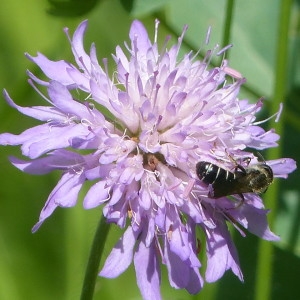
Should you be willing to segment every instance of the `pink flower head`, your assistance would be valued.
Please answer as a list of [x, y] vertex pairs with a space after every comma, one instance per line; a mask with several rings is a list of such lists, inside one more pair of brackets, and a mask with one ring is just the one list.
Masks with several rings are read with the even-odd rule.
[[[35, 232], [57, 207], [71, 207], [76, 204], [79, 192], [86, 180], [95, 182], [84, 197], [83, 206], [87, 210], [104, 204], [103, 213], [108, 222], [118, 224], [125, 232], [108, 256], [100, 275], [109, 278], [118, 277], [133, 262], [136, 270], [137, 282], [144, 299], [160, 299], [160, 271], [161, 263], [167, 267], [170, 285], [175, 288], [183, 288], [193, 294], [200, 291], [205, 281], [210, 282], [217, 281], [229, 269], [243, 281], [237, 254], [226, 223], [230, 222], [243, 234], [242, 227], [266, 240], [279, 240], [268, 228], [265, 210], [260, 196], [254, 193], [245, 193], [243, 204], [239, 195], [229, 195], [216, 199], [209, 197], [212, 185], [206, 185], [197, 177], [195, 167], [198, 161], [209, 161], [227, 170], [234, 170], [235, 164], [251, 158], [250, 165], [259, 163], [256, 157], [246, 149], [264, 149], [276, 146], [279, 136], [272, 130], [266, 131], [256, 123], [256, 114], [263, 106], [262, 100], [254, 104], [238, 98], [239, 89], [245, 80], [239, 73], [228, 66], [228, 62], [224, 59], [219, 67], [210, 68], [208, 64], [216, 51], [209, 51], [201, 62], [191, 52], [181, 57], [179, 53], [186, 27], [176, 43], [167, 49], [158, 47], [156, 39], [151, 42], [143, 25], [138, 20], [132, 23], [129, 35], [130, 41], [125, 50], [118, 46], [113, 57], [117, 69], [111, 77], [107, 71], [107, 61], [103, 59], [103, 66], [99, 65], [94, 44], [90, 47], [90, 54], [86, 53], [83, 46], [83, 39], [87, 24], [85, 20], [79, 26], [71, 39], [66, 29], [77, 66], [65, 61], [51, 61], [40, 53], [35, 57], [26, 54], [28, 58], [38, 65], [50, 80], [45, 82], [28, 72], [31, 83], [46, 86], [49, 95], [43, 97], [47, 102], [46, 106], [21, 107], [14, 103], [5, 90], [4, 95], [8, 104], [22, 113], [41, 121], [40, 125], [28, 129], [18, 135], [6, 133], [0, 135], [0, 145], [21, 145], [22, 155], [29, 157], [26, 161], [11, 157], [12, 164], [21, 170], [33, 174], [44, 174], [54, 170], [62, 170], [62, 177], [50, 195], [33, 230]], [[296, 168], [295, 161], [285, 158], [265, 163], [272, 168], [274, 176], [285, 177]], [[200, 227], [207, 240], [200, 241], [207, 254], [207, 269], [200, 275], [201, 263], [197, 255], [199, 250], [196, 227]], [[78, 92], [85, 101], [78, 101]], [[158, 21], [155, 32], [157, 37]]]

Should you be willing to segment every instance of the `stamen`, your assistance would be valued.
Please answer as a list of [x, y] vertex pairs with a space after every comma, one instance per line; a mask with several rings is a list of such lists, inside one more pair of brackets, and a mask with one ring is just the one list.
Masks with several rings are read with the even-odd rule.
[[224, 47], [218, 52], [217, 51], [216, 55], [219, 56], [221, 55], [233, 46], [234, 45], [230, 44]]
[[162, 49], [159, 53], [159, 55], [157, 63], [158, 65], [159, 63], [163, 57], [163, 56], [166, 52], [167, 48], [167, 45], [171, 38], [171, 36], [169, 35], [167, 36], [166, 36], [165, 40], [161, 48]]
[[155, 28], [154, 39], [154, 43], [157, 43], [158, 29], [160, 23], [158, 19], [155, 19]]
[[158, 83], [155, 87], [155, 94], [153, 98], [153, 108], [157, 107], [156, 106], [156, 103], [158, 92], [160, 88], [160, 86]]
[[80, 121], [82, 125], [89, 127], [93, 124], [88, 120], [86, 119], [81, 119], [81, 121]]
[[226, 67], [223, 68], [223, 71], [228, 75], [232, 77], [237, 79], [241, 79], [243, 78], [242, 74], [237, 71], [236, 70], [226, 66]]
[[282, 112], [283, 108], [283, 104], [281, 103], [280, 102], [279, 109], [276, 113], [269, 117], [263, 120], [259, 121], [253, 123], [253, 125], [258, 125], [264, 123], [268, 121], [276, 116], [275, 121], [276, 122], [278, 122]]
[[[201, 51], [203, 49], [204, 45], [208, 45], [210, 43], [211, 31], [211, 26], [209, 26], [207, 30], [207, 31], [206, 35], [205, 40], [200, 46], [198, 50], [195, 54], [191, 59], [191, 60], [195, 60]], [[206, 56], [208, 52], [212, 50], [208, 50], [206, 53]], [[205, 62], [205, 58], [204, 57], [203, 62]]]
[[211, 26], [209, 26], [206, 34], [205, 44], [208, 45], [210, 41], [211, 31]]
[[127, 92], [129, 91], [129, 86], [128, 88], [129, 84], [129, 73], [126, 73], [125, 76], [125, 81], [126, 79], [125, 83], [125, 87]]
[[[92, 95], [90, 92], [84, 99], [84, 101], [88, 101], [86, 100], [92, 99]], [[79, 95], [79, 90], [78, 93]], [[76, 90], [77, 92], [77, 89]], [[91, 103], [91, 105], [92, 105], [92, 104]], [[94, 108], [94, 107], [93, 106], [93, 108]]]
[[153, 126], [152, 131], [154, 134], [154, 131], [156, 131], [163, 118], [163, 116], [161, 115], [159, 115], [157, 120], [155, 124]]
[[184, 36], [188, 29], [188, 25], [184, 25], [182, 33], [178, 39], [178, 52], [180, 48], [183, 40]]
[[160, 87], [160, 85], [155, 83], [157, 82], [157, 79], [158, 71], [155, 71], [153, 74], [153, 80], [152, 85], [151, 92], [149, 96], [150, 99], [152, 96], [152, 92], [155, 91], [155, 94], [153, 98], [153, 109], [156, 105], [156, 103], [158, 91]]
[[71, 45], [72, 45], [72, 41], [70, 36], [69, 33], [69, 28], [65, 27], [63, 30], [65, 33], [67, 37], [67, 38]]
[[283, 103], [280, 103], [279, 108], [279, 112], [278, 110], [277, 115], [275, 119], [276, 124], [279, 120], [283, 109]]
[[189, 197], [189, 195], [190, 195], [196, 181], [195, 179], [190, 179], [188, 182], [188, 183], [184, 191], [183, 192], [182, 196], [184, 199]]

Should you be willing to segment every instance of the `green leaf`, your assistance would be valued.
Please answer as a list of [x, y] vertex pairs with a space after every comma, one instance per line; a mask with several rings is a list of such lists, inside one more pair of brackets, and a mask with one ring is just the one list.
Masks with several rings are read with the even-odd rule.
[[[152, 1], [146, 0], [134, 0], [132, 4], [131, 14], [135, 17], [140, 17], [148, 14], [148, 15], [152, 13], [161, 9], [167, 5], [165, 4], [172, 3], [173, 0], [150, 0]], [[125, 1], [127, 0], [123, 0]]]
[[51, 6], [48, 11], [51, 15], [63, 17], [76, 17], [84, 15], [91, 11], [101, 0], [83, 0], [85, 1], [79, 0], [48, 0]]

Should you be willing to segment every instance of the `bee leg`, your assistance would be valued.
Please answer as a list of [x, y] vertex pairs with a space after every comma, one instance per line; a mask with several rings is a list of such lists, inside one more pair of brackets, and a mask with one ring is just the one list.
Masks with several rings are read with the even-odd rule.
[[235, 171], [239, 170], [238, 169], [244, 174], [246, 174], [246, 170], [245, 169], [242, 165], [238, 164], [237, 164], [235, 168]]
[[[228, 153], [227, 153], [227, 149], [226, 152], [229, 158], [231, 161], [235, 166], [234, 168], [236, 172], [239, 169], [242, 173], [246, 174], [246, 171], [244, 167], [240, 164]], [[251, 160], [251, 158], [247, 158], [247, 166], [248, 166]]]
[[240, 207], [244, 204], [245, 200], [244, 196], [242, 195], [244, 194], [237, 194], [241, 197], [241, 201], [239, 201], [238, 205], [234, 208], [236, 209]]

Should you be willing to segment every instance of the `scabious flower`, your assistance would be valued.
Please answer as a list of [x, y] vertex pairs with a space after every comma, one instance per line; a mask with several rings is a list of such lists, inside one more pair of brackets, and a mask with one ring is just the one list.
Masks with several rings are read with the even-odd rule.
[[[35, 232], [57, 207], [71, 207], [76, 204], [79, 192], [86, 180], [94, 182], [82, 201], [84, 208], [89, 209], [103, 205], [103, 214], [107, 221], [126, 230], [107, 258], [100, 275], [109, 278], [118, 277], [133, 261], [136, 271], [137, 283], [144, 299], [160, 299], [160, 264], [166, 266], [171, 287], [182, 288], [193, 294], [200, 291], [205, 281], [210, 282], [216, 281], [229, 269], [243, 281], [237, 252], [226, 224], [231, 223], [244, 236], [243, 228], [264, 239], [274, 241], [279, 239], [268, 227], [264, 206], [259, 195], [252, 193], [244, 194], [244, 202], [238, 195], [211, 199], [210, 188], [196, 177], [195, 167], [198, 161], [210, 161], [227, 170], [234, 170], [236, 162], [243, 164], [247, 158], [251, 158], [250, 165], [259, 163], [256, 157], [248, 149], [265, 149], [276, 146], [279, 136], [272, 130], [266, 131], [256, 123], [256, 115], [261, 109], [263, 104], [261, 100], [254, 104], [238, 98], [239, 89], [245, 80], [239, 73], [228, 66], [228, 62], [224, 59], [219, 67], [209, 68], [211, 57], [218, 54], [216, 49], [208, 51], [202, 62], [190, 53], [180, 56], [179, 52], [186, 27], [176, 43], [168, 49], [165, 44], [160, 51], [157, 42], [158, 21], [156, 25], [154, 43], [150, 41], [143, 25], [138, 21], [133, 22], [130, 31], [130, 45], [125, 44], [125, 52], [118, 46], [113, 57], [117, 70], [109, 77], [106, 59], [99, 65], [96, 55], [95, 44], [91, 46], [89, 55], [84, 50], [83, 39], [87, 24], [85, 20], [79, 25], [72, 38], [67, 33], [77, 66], [65, 61], [51, 61], [40, 53], [35, 57], [25, 54], [29, 59], [38, 65], [50, 81], [43, 81], [29, 72], [30, 82], [37, 90], [37, 84], [47, 87], [48, 96], [43, 95], [47, 106], [19, 107], [4, 90], [4, 95], [8, 104], [23, 114], [40, 120], [42, 124], [26, 130], [18, 135], [4, 133], [0, 135], [0, 145], [21, 145], [22, 154], [30, 159], [24, 161], [11, 156], [11, 163], [24, 172], [41, 175], [56, 170], [62, 170], [62, 177], [51, 193], [32, 232]], [[285, 177], [296, 168], [293, 159], [284, 158], [266, 162], [272, 169], [275, 177]], [[201, 263], [197, 255], [206, 248], [207, 268], [200, 275]], [[198, 233], [200, 229], [205, 240], [200, 240]]]

